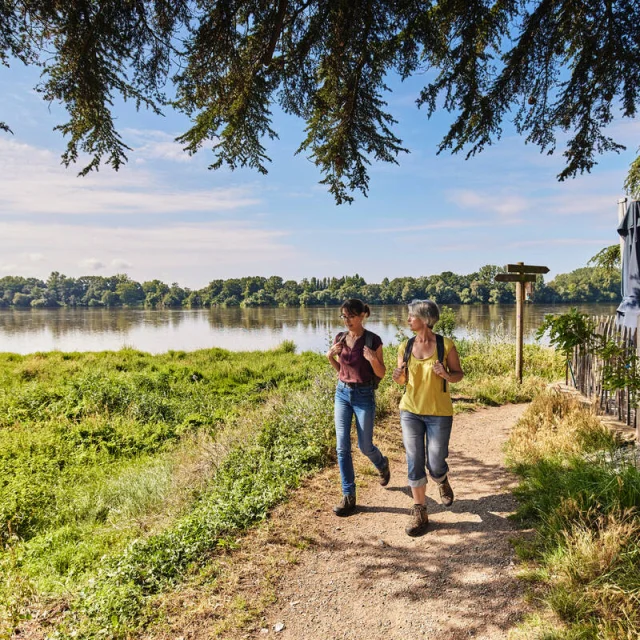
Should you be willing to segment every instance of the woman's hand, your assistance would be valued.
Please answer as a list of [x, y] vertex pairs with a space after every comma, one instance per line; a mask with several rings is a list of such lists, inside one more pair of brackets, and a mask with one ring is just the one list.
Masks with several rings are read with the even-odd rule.
[[447, 371], [443, 365], [440, 361], [436, 361], [436, 362], [433, 366], [433, 372], [435, 373], [446, 380], [449, 380], [449, 375]]
[[366, 360], [371, 363], [375, 360], [378, 360], [377, 356], [376, 351], [373, 350], [366, 346], [365, 346], [363, 350], [363, 355]]
[[401, 384], [406, 384], [406, 370], [404, 366], [403, 367], [399, 367], [393, 370], [392, 374], [392, 378], [396, 383]]
[[340, 355], [341, 352], [343, 348], [343, 344], [341, 342], [337, 342], [332, 345], [326, 355], [328, 359], [333, 360], [335, 359], [335, 356]]

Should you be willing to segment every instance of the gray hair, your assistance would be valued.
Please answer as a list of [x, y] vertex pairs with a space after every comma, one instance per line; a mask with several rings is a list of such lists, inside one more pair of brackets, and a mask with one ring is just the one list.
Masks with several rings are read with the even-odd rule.
[[438, 306], [433, 300], [419, 300], [415, 299], [408, 306], [409, 313], [414, 316], [421, 318], [431, 329], [437, 323], [440, 317], [440, 311]]

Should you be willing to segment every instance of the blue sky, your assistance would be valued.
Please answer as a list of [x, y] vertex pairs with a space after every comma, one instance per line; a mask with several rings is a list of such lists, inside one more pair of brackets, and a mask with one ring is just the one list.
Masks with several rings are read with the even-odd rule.
[[412, 153], [400, 156], [398, 166], [373, 164], [368, 199], [357, 193], [355, 204], [338, 206], [320, 182], [321, 174], [306, 157], [293, 155], [303, 137], [303, 122], [276, 112], [273, 119], [281, 138], [269, 144], [268, 151], [273, 161], [266, 177], [250, 170], [207, 170], [214, 157], [206, 148], [189, 158], [173, 139], [188, 127], [187, 119], [168, 110], [164, 118], [124, 105], [117, 109], [119, 131], [132, 148], [128, 165], [116, 173], [106, 167], [83, 178], [75, 177], [80, 167], [65, 169], [59, 161], [66, 142], [52, 128], [66, 119], [60, 106], [46, 104], [34, 90], [38, 73], [17, 63], [9, 69], [0, 68], [0, 118], [10, 125], [15, 135], [0, 133], [0, 238], [0, 274], [45, 277], [54, 269], [70, 276], [127, 273], [138, 281], [156, 278], [195, 288], [213, 279], [257, 275], [279, 275], [287, 279], [361, 274], [368, 282], [379, 282], [385, 277], [430, 275], [447, 270], [468, 274], [483, 265], [521, 261], [549, 266], [551, 276], [583, 266], [602, 247], [617, 242], [617, 201], [623, 194], [624, 176], [639, 144], [640, 122], [622, 120], [613, 124], [609, 133], [629, 148], [623, 154], [602, 156], [593, 173], [559, 184], [555, 177], [563, 167], [561, 148], [551, 158], [523, 141], [506, 122], [502, 141], [470, 160], [435, 151], [451, 117], [443, 112], [429, 120], [413, 103], [425, 77], [391, 83], [395, 91], [388, 96], [390, 109], [399, 122], [395, 130]]

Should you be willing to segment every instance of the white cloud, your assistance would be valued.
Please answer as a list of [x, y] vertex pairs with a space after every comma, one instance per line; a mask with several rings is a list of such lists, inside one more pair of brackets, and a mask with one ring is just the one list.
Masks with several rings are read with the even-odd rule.
[[60, 165], [59, 158], [52, 152], [13, 140], [0, 138], [0, 172], [3, 177], [3, 187], [0, 193], [0, 214], [64, 214], [75, 215], [94, 214], [125, 215], [146, 214], [176, 214], [190, 212], [218, 212], [235, 210], [257, 204], [259, 200], [246, 188], [233, 187], [198, 189], [180, 187], [178, 179], [174, 175], [164, 181], [161, 172], [155, 173], [135, 165], [129, 165], [117, 173], [105, 167], [97, 174], [91, 174], [83, 178], [76, 177], [77, 168], [66, 169]]
[[[225, 278], [269, 272], [276, 273], [304, 260], [304, 256], [291, 247], [284, 232], [257, 228], [244, 221], [220, 221], [194, 224], [180, 223], [148, 228], [96, 227], [68, 224], [55, 224], [23, 222], [3, 222], [0, 218], [0, 234], [6, 247], [3, 257], [12, 263], [12, 271], [21, 275], [46, 277], [48, 271], [54, 270], [76, 277], [88, 271], [126, 269], [131, 277], [140, 281], [161, 277], [169, 281], [177, 281], [191, 287], [202, 286], [214, 278]], [[46, 262], [35, 264], [19, 259], [27, 253], [46, 250]]]
[[105, 265], [99, 260], [95, 258], [91, 258], [80, 261], [78, 264], [80, 267], [89, 269], [95, 271], [100, 270], [105, 268]]
[[31, 253], [27, 254], [27, 259], [31, 262], [42, 262], [45, 258], [45, 256], [41, 253]]
[[[382, 234], [386, 235], [390, 234], [432, 230], [443, 230], [450, 229], [461, 230], [469, 228], [476, 228], [496, 225], [494, 220], [466, 220], [446, 219], [438, 222], [416, 225], [401, 226], [403, 225], [375, 228], [370, 228], [344, 229], [339, 232], [342, 235]], [[331, 229], [326, 231], [334, 236], [335, 230]], [[323, 230], [314, 230], [310, 233], [317, 234]]]
[[128, 129], [123, 132], [124, 138], [128, 140], [133, 149], [132, 157], [143, 161], [147, 159], [157, 159], [166, 160], [174, 162], [187, 163], [193, 160], [193, 156], [191, 156], [183, 150], [182, 145], [175, 141], [175, 137], [165, 132], [157, 130], [150, 130]]
[[525, 197], [519, 195], [515, 195], [505, 191], [501, 193], [493, 193], [475, 191], [467, 189], [449, 193], [448, 199], [462, 209], [471, 209], [493, 213], [505, 217], [515, 217], [524, 212], [529, 208], [529, 203]]
[[131, 263], [123, 259], [112, 259], [109, 265], [115, 268], [120, 268], [124, 269], [132, 267]]
[[5, 272], [13, 272], [17, 274], [18, 266], [17, 264], [4, 264], [0, 265], [0, 271]]

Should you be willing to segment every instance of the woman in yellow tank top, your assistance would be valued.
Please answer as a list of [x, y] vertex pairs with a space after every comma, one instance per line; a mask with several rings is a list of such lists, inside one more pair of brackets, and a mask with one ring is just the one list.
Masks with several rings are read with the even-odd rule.
[[452, 426], [453, 410], [448, 383], [459, 382], [464, 376], [457, 351], [452, 340], [444, 337], [444, 362], [438, 361], [436, 335], [432, 330], [439, 318], [439, 309], [435, 302], [428, 300], [414, 300], [408, 307], [408, 325], [416, 335], [408, 362], [405, 367], [404, 358], [407, 341], [401, 344], [398, 351], [398, 366], [393, 373], [393, 379], [399, 384], [406, 384], [406, 389], [400, 403], [402, 431], [408, 466], [408, 481], [414, 500], [410, 521], [405, 530], [409, 536], [418, 536], [426, 532], [428, 520], [425, 498], [427, 478], [426, 470], [438, 485], [442, 503], [446, 506], [452, 505], [454, 497], [448, 478], [448, 446]]

